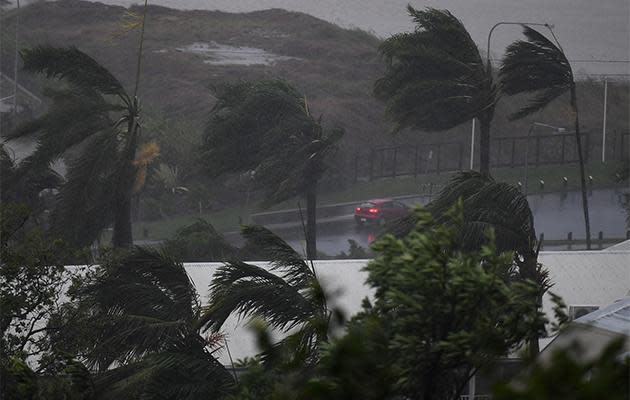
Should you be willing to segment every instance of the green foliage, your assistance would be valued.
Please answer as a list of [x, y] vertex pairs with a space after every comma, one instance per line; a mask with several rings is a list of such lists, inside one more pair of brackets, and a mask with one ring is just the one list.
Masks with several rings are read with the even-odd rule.
[[0, 353], [1, 357], [17, 357], [23, 359], [36, 355], [41, 356], [50, 351], [47, 334], [56, 327], [47, 325], [46, 320], [59, 309], [58, 300], [64, 293], [72, 276], [64, 271], [64, 262], [73, 257], [73, 253], [69, 247], [59, 240], [50, 240], [44, 237], [40, 230], [27, 230], [23, 229], [31, 213], [26, 206], [14, 204], [1, 204], [0, 209], [0, 236], [1, 240], [0, 255], [0, 311]]
[[215, 261], [225, 261], [235, 258], [237, 253], [237, 249], [230, 245], [214, 228], [210, 223], [202, 219], [199, 219], [192, 224], [178, 230], [174, 239], [168, 241], [163, 245], [165, 253], [169, 254], [174, 258], [188, 262]]
[[610, 342], [599, 355], [590, 360], [584, 358], [584, 348], [577, 343], [555, 352], [547, 364], [536, 363], [513, 382], [500, 385], [496, 388], [493, 399], [501, 400], [526, 400], [543, 399], [566, 400], [595, 400], [604, 398], [608, 400], [626, 400], [630, 392], [630, 359], [627, 354], [623, 355], [624, 343], [622, 338]]
[[8, 400], [33, 400], [37, 398], [37, 381], [36, 374], [30, 368], [25, 361], [17, 357], [6, 358], [2, 357], [0, 361], [0, 390], [2, 394], [2, 398]]
[[461, 22], [448, 11], [429, 8], [423, 11], [417, 10], [409, 5], [408, 11], [417, 27], [413, 32], [393, 35], [381, 44], [380, 51], [386, 63], [385, 75], [376, 82], [374, 90], [377, 97], [386, 102], [386, 116], [395, 123], [394, 128], [396, 132], [405, 128], [414, 128], [426, 131], [436, 131], [447, 130], [488, 112], [493, 109], [496, 99], [491, 77], [488, 76], [477, 47]]
[[533, 333], [538, 334], [545, 321], [538, 309], [538, 285], [531, 281], [512, 282], [511, 278], [512, 271], [512, 254], [498, 255], [492, 236], [478, 252], [462, 253], [458, 233], [464, 226], [463, 204], [460, 200], [445, 216], [449, 224], [437, 224], [427, 211], [417, 211], [418, 227], [401, 240], [389, 235], [373, 245], [373, 250], [379, 254], [367, 267], [369, 273], [368, 284], [374, 288], [376, 301], [371, 311], [386, 321], [390, 334], [388, 362], [398, 374], [397, 385], [402, 395], [412, 398], [431, 399], [457, 399], [464, 385], [475, 371], [518, 347]]

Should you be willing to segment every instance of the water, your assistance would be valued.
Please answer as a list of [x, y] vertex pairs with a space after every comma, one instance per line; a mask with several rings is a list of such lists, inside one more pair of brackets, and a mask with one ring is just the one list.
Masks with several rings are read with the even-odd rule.
[[[626, 0], [475, 0], [443, 0], [437, 1], [381, 0], [177, 0], [149, 0], [149, 3], [182, 9], [200, 9], [233, 12], [246, 12], [272, 8], [279, 8], [307, 13], [345, 27], [356, 27], [383, 37], [413, 28], [405, 9], [409, 2], [416, 8], [431, 7], [449, 10], [464, 22], [472, 37], [485, 52], [487, 36], [491, 26], [500, 21], [524, 21], [553, 24], [555, 33], [573, 64], [577, 73], [600, 74], [630, 74], [630, 64], [626, 62], [605, 63], [594, 60], [610, 60], [627, 61], [630, 57], [630, 1]], [[507, 44], [522, 37], [518, 26], [503, 26], [496, 29], [492, 36], [491, 53], [494, 57], [500, 57]], [[100, 0], [104, 3], [128, 6], [140, 2], [137, 0]]]

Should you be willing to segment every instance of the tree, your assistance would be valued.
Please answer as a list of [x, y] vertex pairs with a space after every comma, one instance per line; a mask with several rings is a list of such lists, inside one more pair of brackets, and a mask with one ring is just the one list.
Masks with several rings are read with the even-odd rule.
[[447, 224], [437, 223], [426, 210], [417, 211], [418, 224], [415, 229], [400, 240], [388, 234], [372, 247], [379, 255], [366, 267], [369, 274], [367, 282], [375, 291], [374, 307], [365, 311], [381, 318], [389, 331], [387, 362], [398, 375], [397, 383], [399, 394], [409, 399], [458, 399], [463, 387], [478, 369], [518, 348], [532, 332], [540, 329], [544, 317], [536, 308], [538, 289], [533, 281], [512, 281], [512, 254], [499, 254], [494, 244], [494, 237], [491, 233], [488, 242], [476, 252], [461, 252], [459, 231], [465, 227], [464, 206], [460, 200], [446, 215]]
[[264, 191], [266, 204], [276, 203], [300, 195], [306, 198], [306, 227], [307, 257], [313, 259], [317, 257], [316, 240], [316, 211], [317, 183], [326, 170], [325, 158], [344, 133], [340, 128], [325, 133], [320, 120], [313, 118], [308, 108], [307, 99], [288, 83], [280, 80], [265, 80], [256, 82], [243, 82], [227, 85], [217, 90], [217, 102], [211, 111], [204, 138], [204, 159], [207, 172], [213, 176], [231, 172], [251, 172], [254, 177], [254, 183]]
[[83, 340], [70, 332], [55, 338], [60, 350], [81, 354], [89, 366], [97, 372], [94, 383], [101, 399], [133, 398], [190, 399], [221, 397], [231, 390], [233, 378], [214, 356], [222, 340], [222, 335], [202, 336], [199, 329], [201, 310], [196, 291], [182, 264], [165, 253], [151, 248], [133, 247], [125, 254], [113, 254], [107, 257], [85, 285], [78, 286], [72, 293], [74, 306], [66, 310], [66, 315], [81, 314], [73, 327], [84, 334]]
[[448, 11], [429, 8], [423, 11], [417, 10], [409, 5], [407, 9], [417, 27], [414, 32], [393, 35], [381, 44], [380, 51], [386, 63], [385, 75], [375, 82], [374, 92], [376, 97], [386, 102], [386, 116], [395, 123], [394, 132], [408, 127], [425, 131], [441, 131], [449, 129], [476, 118], [480, 121], [480, 172], [485, 175], [489, 174], [490, 127], [497, 98], [497, 94], [490, 69], [484, 66], [479, 50], [461, 22]]
[[[263, 371], [256, 363], [240, 384], [235, 399], [366, 399], [379, 400], [405, 398], [410, 399], [458, 399], [462, 388], [477, 369], [486, 366], [519, 347], [531, 332], [542, 325], [542, 315], [535, 310], [537, 287], [532, 281], [516, 282], [511, 279], [512, 269], [511, 254], [498, 255], [491, 236], [488, 245], [477, 251], [465, 253], [460, 250], [458, 229], [463, 225], [462, 206], [460, 201], [448, 214], [448, 224], [437, 223], [426, 211], [417, 210], [418, 224], [408, 235], [401, 239], [389, 235], [379, 240], [373, 247], [378, 256], [366, 268], [369, 274], [367, 284], [374, 290], [374, 304], [365, 299], [362, 311], [352, 319], [341, 337], [330, 336], [328, 340], [319, 342], [317, 366], [310, 369], [298, 364], [288, 365], [277, 378], [273, 371]], [[299, 340], [287, 345], [299, 352]], [[263, 349], [269, 349], [268, 339], [262, 338]], [[251, 293], [258, 287], [251, 285]]]
[[0, 208], [0, 359], [7, 360], [12, 357], [24, 360], [33, 356], [39, 359], [50, 352], [48, 336], [55, 327], [47, 324], [47, 320], [59, 309], [58, 299], [62, 296], [72, 276], [64, 271], [64, 263], [72, 254], [71, 249], [61, 241], [44, 238], [41, 231], [37, 229], [24, 229], [30, 216], [30, 210], [24, 205], [3, 203]]
[[314, 365], [318, 358], [318, 345], [327, 340], [331, 313], [327, 308], [325, 295], [318, 281], [313, 265], [308, 263], [284, 241], [262, 226], [243, 226], [242, 233], [251, 246], [263, 248], [271, 255], [269, 269], [238, 261], [228, 262], [217, 270], [210, 286], [211, 293], [208, 306], [201, 320], [204, 328], [217, 332], [230, 315], [237, 315], [242, 318], [251, 317], [260, 319], [274, 329], [278, 329], [288, 336], [273, 346], [273, 351], [266, 351], [265, 358], [271, 365], [279, 363], [290, 363], [300, 365]]
[[545, 364], [535, 363], [526, 371], [519, 376], [515, 380], [498, 386], [493, 397], [499, 400], [525, 400], [546, 399], [569, 400], [595, 400], [603, 398], [614, 400], [626, 400], [630, 394], [630, 359], [624, 349], [623, 339], [616, 339], [611, 341], [600, 354], [588, 359], [584, 357], [585, 349], [577, 343], [572, 346], [555, 352], [552, 356], [550, 362]]
[[[537, 262], [540, 246], [535, 231], [533, 215], [525, 195], [516, 187], [510, 184], [496, 181], [490, 177], [472, 171], [456, 174], [435, 199], [426, 208], [437, 222], [447, 224], [453, 222], [448, 212], [459, 200], [463, 201], [463, 221], [460, 227], [458, 241], [460, 249], [467, 252], [479, 250], [489, 242], [485, 232], [491, 228], [496, 234], [495, 244], [499, 252], [513, 252], [514, 278], [523, 281], [530, 280], [536, 283], [539, 291], [539, 301], [535, 307], [538, 311], [542, 306], [542, 296], [550, 287], [547, 271]], [[389, 228], [389, 232], [398, 237], [404, 237], [416, 228], [419, 220], [417, 215], [413, 214]], [[531, 355], [535, 356], [539, 350], [538, 342], [539, 336], [534, 332], [529, 341]]]
[[576, 89], [576, 83], [570, 63], [559, 44], [555, 44], [533, 28], [523, 26], [524, 31], [527, 41], [517, 41], [509, 46], [503, 59], [500, 71], [501, 91], [509, 95], [514, 95], [524, 93], [536, 93], [527, 105], [512, 115], [510, 119], [519, 119], [534, 113], [544, 108], [554, 100], [568, 91], [570, 95], [570, 105], [573, 112], [576, 143], [580, 169], [580, 175], [583, 209], [585, 225], [587, 249], [591, 249], [591, 240], [584, 158], [584, 151], [582, 147]]
[[8, 153], [4, 144], [0, 144], [0, 175], [2, 178], [0, 181], [0, 202], [6, 204], [13, 203], [26, 205], [31, 211], [31, 215], [38, 215], [45, 207], [40, 197], [41, 192], [45, 190], [56, 189], [62, 185], [63, 179], [60, 175], [50, 168], [34, 169], [22, 173], [15, 161]]
[[41, 46], [21, 51], [25, 70], [61, 80], [68, 84], [60, 88], [44, 90], [52, 103], [47, 113], [20, 126], [6, 136], [7, 140], [25, 137], [36, 137], [37, 149], [21, 163], [20, 168], [24, 172], [49, 166], [54, 161], [64, 155], [69, 149], [79, 147], [79, 154], [68, 164], [67, 181], [60, 191], [57, 205], [52, 215], [53, 232], [58, 236], [78, 245], [86, 245], [92, 243], [103, 228], [113, 221], [114, 231], [112, 242], [115, 247], [128, 246], [132, 244], [130, 208], [131, 192], [134, 184], [136, 169], [133, 163], [139, 139], [139, 106], [137, 98], [127, 93], [120, 82], [108, 71], [91, 57], [75, 48], [60, 48], [49, 46]]
[[235, 257], [237, 253], [237, 249], [231, 246], [220, 233], [218, 233], [210, 223], [202, 219], [198, 219], [192, 224], [179, 229], [173, 239], [167, 241], [164, 245], [165, 251], [178, 259], [189, 262], [218, 261], [226, 261]]

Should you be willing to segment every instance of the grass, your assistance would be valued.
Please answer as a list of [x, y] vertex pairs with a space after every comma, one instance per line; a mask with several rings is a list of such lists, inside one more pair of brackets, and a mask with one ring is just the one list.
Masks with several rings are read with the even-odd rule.
[[[404, 196], [426, 192], [429, 184], [440, 186], [448, 182], [453, 173], [423, 175], [416, 177], [402, 177], [395, 179], [382, 179], [370, 182], [357, 182], [340, 191], [321, 193], [317, 202], [321, 205], [358, 201], [372, 198]], [[150, 222], [139, 222], [134, 225], [134, 237], [138, 239], [145, 239], [142, 231], [146, 228], [148, 232], [147, 239], [156, 240], [163, 240], [173, 237], [178, 229], [192, 223], [198, 218], [203, 218], [211, 222], [219, 232], [237, 231], [241, 223], [251, 223], [251, 214], [264, 211], [256, 205], [248, 207], [240, 206], [216, 211], [199, 215], [180, 216], [165, 220]], [[529, 169], [528, 187], [528, 193], [558, 192], [564, 190], [579, 190], [579, 166], [575, 165], [562, 165], [533, 167]], [[617, 164], [608, 164], [594, 163], [587, 166], [587, 174], [593, 177], [591, 188], [605, 188], [615, 186], [614, 172], [617, 168]], [[503, 168], [494, 170], [493, 174], [496, 180], [514, 184], [524, 180], [524, 168]], [[286, 209], [297, 208], [297, 200], [291, 200], [276, 205], [265, 211], [272, 211]], [[568, 182], [565, 188], [563, 177], [567, 177]], [[546, 182], [542, 188], [539, 183], [540, 179]]]

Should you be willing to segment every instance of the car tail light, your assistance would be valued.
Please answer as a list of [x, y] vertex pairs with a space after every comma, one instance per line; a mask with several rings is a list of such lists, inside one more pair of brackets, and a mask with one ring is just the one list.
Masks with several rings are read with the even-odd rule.
[[379, 211], [379, 209], [375, 208], [371, 208], [367, 211], [371, 214], [377, 214]]
[[356, 212], [360, 212], [361, 211], [361, 207], [357, 207], [356, 210]]

